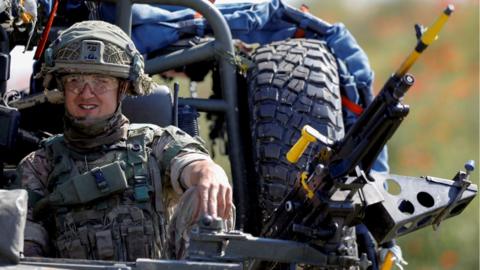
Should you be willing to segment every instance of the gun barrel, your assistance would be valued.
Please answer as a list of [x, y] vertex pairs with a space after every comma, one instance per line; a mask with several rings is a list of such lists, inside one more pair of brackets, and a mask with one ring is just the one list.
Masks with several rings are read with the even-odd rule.
[[419, 39], [417, 44], [415, 48], [405, 60], [400, 67], [395, 73], [396, 77], [400, 78], [404, 76], [415, 62], [420, 55], [431, 43], [437, 39], [437, 35], [440, 31], [454, 10], [454, 5], [448, 5], [447, 7], [437, 19], [427, 30]]

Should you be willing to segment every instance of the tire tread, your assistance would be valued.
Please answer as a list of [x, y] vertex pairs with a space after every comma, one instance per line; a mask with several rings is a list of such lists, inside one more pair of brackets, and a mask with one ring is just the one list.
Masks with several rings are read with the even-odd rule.
[[[336, 141], [344, 136], [344, 129], [342, 117], [339, 83], [336, 60], [322, 41], [303, 39], [291, 39], [291, 40], [275, 42], [258, 48], [252, 58], [254, 62], [254, 67], [249, 73], [249, 103], [251, 115], [251, 128], [253, 141], [255, 169], [259, 180], [259, 200], [263, 219], [266, 219], [279, 204], [293, 185], [298, 173], [308, 161], [307, 155], [302, 156], [297, 164], [290, 164], [284, 156], [299, 137], [302, 127], [307, 124], [311, 125], [324, 135]], [[318, 151], [321, 145], [309, 146], [306, 153]]]

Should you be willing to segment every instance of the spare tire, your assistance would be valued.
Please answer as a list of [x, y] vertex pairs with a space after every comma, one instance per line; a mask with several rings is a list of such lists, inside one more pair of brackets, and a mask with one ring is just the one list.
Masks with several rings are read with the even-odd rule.
[[279, 204], [293, 185], [300, 170], [304, 170], [306, 165], [314, 153], [321, 148], [320, 142], [310, 146], [297, 164], [290, 164], [286, 159], [286, 154], [299, 137], [302, 127], [308, 124], [332, 140], [340, 140], [344, 135], [344, 128], [341, 107], [339, 80], [336, 59], [323, 41], [304, 39], [293, 39], [273, 43], [260, 47], [252, 55], [253, 67], [248, 74], [250, 123], [252, 137], [254, 165], [257, 174], [258, 184], [258, 200], [260, 204], [262, 220], [265, 220]]

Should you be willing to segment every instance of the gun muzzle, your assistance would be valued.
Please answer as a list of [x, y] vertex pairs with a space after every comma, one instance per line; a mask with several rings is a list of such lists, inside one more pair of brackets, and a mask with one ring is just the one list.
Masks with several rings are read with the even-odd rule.
[[403, 77], [408, 71], [411, 67], [416, 61], [422, 52], [434, 41], [438, 38], [438, 34], [454, 10], [454, 6], [450, 4], [447, 7], [438, 18], [427, 30], [419, 39], [417, 44], [415, 48], [405, 60], [400, 67], [394, 74], [399, 78]]

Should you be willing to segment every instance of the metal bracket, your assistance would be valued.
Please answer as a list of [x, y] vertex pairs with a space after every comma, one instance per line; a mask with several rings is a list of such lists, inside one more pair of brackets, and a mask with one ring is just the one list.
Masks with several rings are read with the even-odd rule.
[[470, 172], [474, 170], [474, 165], [473, 161], [468, 161], [465, 165], [466, 172], [460, 171], [457, 173], [453, 180], [455, 181], [451, 188], [452, 189], [458, 189], [456, 194], [453, 200], [451, 200], [447, 207], [440, 212], [435, 218], [432, 224], [434, 230], [437, 230], [441, 223], [458, 203], [466, 189], [472, 184], [468, 179], [470, 174]]

